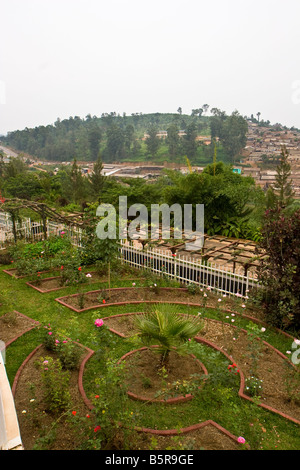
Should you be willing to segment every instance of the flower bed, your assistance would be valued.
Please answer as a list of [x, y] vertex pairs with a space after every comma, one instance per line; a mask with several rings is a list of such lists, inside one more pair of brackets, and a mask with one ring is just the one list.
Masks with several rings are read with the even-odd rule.
[[[75, 294], [57, 298], [56, 301], [65, 306], [78, 313], [105, 306], [122, 305], [122, 304], [148, 302], [157, 302], [180, 301], [185, 304], [189, 303], [194, 304], [203, 304], [203, 296], [190, 294], [187, 288], [183, 288], [161, 287], [156, 290], [150, 288], [140, 287], [122, 287], [120, 288], [116, 288], [92, 291], [84, 293], [84, 307], [80, 309], [80, 302], [81, 294]], [[99, 300], [99, 296], [102, 296], [105, 295], [105, 299]]]
[[[253, 367], [253, 359], [251, 359], [251, 355], [257, 354], [257, 375], [259, 380], [262, 380], [262, 389], [260, 393], [261, 397], [259, 406], [281, 415], [286, 418], [300, 425], [300, 410], [298, 402], [294, 402], [290, 400], [286, 385], [286, 381], [293, 376], [293, 371], [295, 367], [288, 359], [288, 358], [270, 344], [263, 340], [264, 327], [261, 328], [260, 336], [256, 335], [254, 338], [250, 338], [246, 330], [238, 328], [232, 325], [215, 320], [206, 318], [205, 321], [205, 326], [200, 335], [195, 338], [197, 341], [207, 345], [220, 351], [235, 365], [234, 369], [238, 370], [241, 377], [241, 384], [239, 394], [243, 399], [249, 400], [253, 400], [247, 389], [247, 384], [251, 377], [251, 371]], [[104, 323], [113, 333], [125, 338], [133, 335], [137, 332], [134, 328], [134, 316], [143, 314], [141, 312], [137, 312], [103, 318]], [[230, 314], [232, 320], [236, 314]], [[259, 347], [257, 351], [249, 349]]]
[[[131, 351], [123, 356], [119, 361], [125, 361], [127, 373], [126, 384], [128, 388], [128, 396], [133, 399], [151, 403], [156, 402], [168, 404], [174, 404], [189, 401], [194, 397], [189, 393], [183, 396], [179, 394], [175, 397], [165, 398], [168, 394], [168, 389], [167, 385], [164, 393], [163, 398], [156, 398], [157, 394], [161, 389], [163, 380], [157, 372], [159, 369], [159, 357], [153, 350], [146, 348], [139, 348], [141, 349]], [[192, 376], [196, 374], [200, 376], [208, 374], [207, 370], [203, 364], [192, 355], [185, 356], [181, 356], [174, 351], [171, 351], [168, 367], [168, 383], [178, 381], [178, 384], [183, 381], [188, 382], [193, 381]]]

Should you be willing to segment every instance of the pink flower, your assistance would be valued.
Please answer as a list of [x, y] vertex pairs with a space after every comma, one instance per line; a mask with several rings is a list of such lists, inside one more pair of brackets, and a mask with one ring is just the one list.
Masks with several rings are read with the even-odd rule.
[[49, 335], [52, 335], [52, 332], [48, 332]]
[[238, 437], [237, 441], [242, 444], [244, 444], [246, 442], [244, 438], [241, 436], [239, 437]]
[[102, 319], [96, 319], [94, 323], [96, 327], [101, 327], [104, 323]]

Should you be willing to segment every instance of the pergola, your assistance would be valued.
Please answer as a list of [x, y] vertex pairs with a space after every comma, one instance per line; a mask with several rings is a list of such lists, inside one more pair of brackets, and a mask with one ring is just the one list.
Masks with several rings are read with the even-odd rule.
[[190, 252], [185, 249], [185, 245], [187, 240], [183, 240], [178, 243], [174, 243], [170, 241], [160, 241], [154, 245], [163, 250], [167, 250], [179, 257], [182, 255], [190, 256], [196, 259], [200, 259], [205, 262], [210, 263], [216, 263], [220, 266], [231, 266], [234, 273], [238, 267], [244, 269], [244, 275], [247, 275], [248, 270], [255, 271], [263, 259], [266, 255], [264, 251], [260, 248], [258, 244], [250, 240], [237, 239], [216, 235], [211, 236], [207, 235], [204, 235], [204, 244], [202, 248], [197, 251]]
[[36, 213], [40, 216], [42, 222], [44, 238], [47, 239], [47, 219], [52, 220], [66, 225], [67, 226], [83, 226], [83, 213], [77, 213], [70, 215], [65, 215], [50, 207], [44, 203], [25, 200], [24, 199], [12, 198], [5, 199], [1, 197], [0, 204], [0, 212], [8, 213], [10, 215], [12, 223], [12, 229], [15, 242], [17, 239], [17, 229], [16, 224], [19, 218], [19, 211], [23, 209], [29, 209]]

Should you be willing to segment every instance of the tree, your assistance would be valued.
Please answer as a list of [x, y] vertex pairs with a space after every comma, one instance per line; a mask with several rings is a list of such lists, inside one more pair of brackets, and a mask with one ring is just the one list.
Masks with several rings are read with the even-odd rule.
[[176, 124], [172, 124], [168, 127], [167, 132], [167, 143], [169, 151], [170, 157], [174, 158], [178, 155], [179, 149], [180, 139], [178, 133], [178, 128]]
[[235, 163], [236, 159], [241, 151], [245, 146], [247, 141], [247, 137], [248, 125], [246, 120], [236, 111], [228, 117], [222, 122], [221, 130], [220, 135], [220, 139], [223, 145], [225, 150], [227, 151], [231, 158], [232, 163]]
[[75, 158], [71, 168], [61, 174], [62, 180], [62, 184], [63, 194], [72, 202], [76, 204], [80, 204], [85, 200], [86, 196], [86, 184], [87, 180], [83, 176], [81, 171], [77, 164], [77, 160]]
[[103, 188], [105, 177], [102, 172], [103, 172], [103, 165], [101, 157], [99, 156], [97, 160], [94, 164], [93, 166], [93, 170], [90, 176], [89, 175], [89, 180], [91, 191], [93, 198], [97, 198], [98, 202], [99, 205], [100, 203], [101, 195], [101, 191]]
[[287, 150], [285, 146], [283, 146], [281, 152], [281, 157], [280, 162], [276, 170], [277, 173], [275, 179], [275, 183], [274, 187], [269, 189], [269, 207], [284, 209], [288, 208], [293, 203], [294, 199], [294, 192], [292, 187], [291, 176], [291, 168], [288, 159], [289, 155]]
[[160, 346], [155, 350], [161, 354], [161, 367], [168, 368], [168, 361], [170, 352], [175, 348], [178, 353], [182, 352], [181, 346], [185, 344], [190, 339], [194, 337], [203, 327], [203, 322], [197, 316], [190, 320], [181, 316], [175, 311], [170, 310], [170, 306], [168, 305], [164, 309], [163, 306], [158, 307], [152, 313], [148, 314], [138, 315], [136, 319], [136, 325], [138, 332], [138, 337], [146, 347], [156, 345]]
[[107, 156], [108, 161], [117, 161], [123, 158], [124, 154], [125, 137], [123, 129], [122, 129], [113, 122], [107, 129], [106, 134], [107, 138], [107, 142], [105, 152]]
[[157, 153], [160, 146], [160, 140], [158, 136], [157, 137], [158, 131], [157, 127], [152, 125], [148, 130], [147, 133], [148, 133], [148, 137], [146, 138], [146, 142], [148, 154], [150, 154], [150, 156], [155, 157]]
[[90, 151], [91, 158], [94, 162], [98, 157], [102, 135], [101, 129], [96, 125], [92, 125], [89, 130], [88, 133], [88, 139]]
[[300, 209], [291, 214], [284, 213], [281, 207], [266, 210], [262, 232], [262, 239], [259, 246], [266, 252], [266, 257], [263, 259], [258, 271], [258, 278], [261, 287], [258, 290], [257, 295], [261, 301], [267, 321], [279, 328], [300, 329], [300, 249], [299, 245], [300, 233]]
[[124, 134], [124, 145], [127, 155], [130, 155], [130, 152], [135, 140], [134, 137], [135, 130], [133, 125], [129, 124], [128, 124], [125, 129]]
[[185, 130], [185, 134], [183, 138], [183, 146], [184, 152], [187, 156], [187, 157], [191, 159], [196, 156], [197, 148], [197, 141], [196, 143], [197, 131], [196, 124], [193, 122], [187, 126]]

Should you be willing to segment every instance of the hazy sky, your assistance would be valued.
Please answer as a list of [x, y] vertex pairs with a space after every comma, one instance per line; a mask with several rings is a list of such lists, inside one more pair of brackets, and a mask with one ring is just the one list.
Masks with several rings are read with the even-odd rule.
[[205, 103], [230, 113], [237, 109], [243, 116], [261, 112], [261, 118], [300, 128], [300, 0], [252, 0], [247, 2], [242, 0], [150, 0], [0, 0], [1, 35], [0, 50], [0, 133], [54, 123], [58, 117], [64, 119], [75, 115], [84, 117], [88, 114], [99, 116], [113, 111], [120, 113], [176, 112], [179, 106], [188, 114]]

